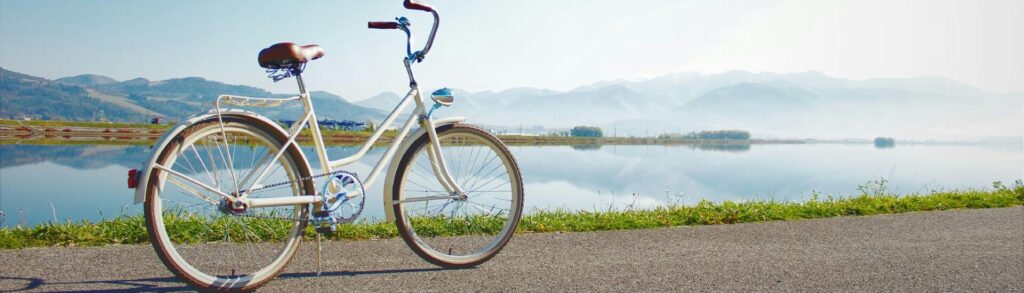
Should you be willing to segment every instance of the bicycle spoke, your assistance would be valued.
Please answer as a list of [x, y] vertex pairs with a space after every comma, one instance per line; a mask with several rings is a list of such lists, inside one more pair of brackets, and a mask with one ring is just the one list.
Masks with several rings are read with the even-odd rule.
[[481, 176], [479, 176], [480, 172], [485, 168], [492, 162], [494, 158], [498, 158], [496, 152], [488, 161], [483, 164], [474, 172], [472, 172], [472, 181], [467, 182], [467, 185], [472, 186], [474, 186], [480, 180]]
[[[227, 146], [227, 139], [226, 134], [222, 134], [222, 139], [216, 139], [218, 138], [214, 137], [215, 142], [217, 145], [217, 151], [221, 158], [230, 176], [231, 182], [233, 184], [234, 190], [236, 193], [240, 190], [238, 184], [237, 178], [234, 171], [234, 168], [230, 153], [228, 153], [229, 146]], [[220, 142], [222, 140], [224, 141], [224, 149], [222, 150]]]
[[207, 185], [202, 183], [197, 180], [180, 173], [169, 168], [167, 168], [158, 164], [154, 166], [159, 169], [167, 172], [172, 175], [177, 176], [187, 181], [221, 196], [227, 198], [232, 197], [216, 188]]
[[[205, 164], [198, 155], [198, 153], [195, 149], [191, 144], [190, 147], [196, 155], [200, 162], [199, 162], [208, 177], [215, 186], [219, 187], [219, 182], [215, 181], [213, 176], [207, 168]], [[185, 160], [193, 174], [200, 173], [196, 170], [191, 161], [186, 154], [185, 155], [183, 150], [181, 154]]]
[[[203, 148], [207, 154], [210, 164], [213, 164], [209, 167], [213, 170], [212, 172], [215, 179], [214, 185], [220, 186], [221, 179], [222, 177], [220, 173], [221, 172], [216, 162], [218, 162], [214, 158], [209, 146], [206, 143], [206, 138], [204, 138], [200, 141], [203, 143]], [[202, 161], [202, 157], [197, 154], [197, 158]], [[205, 163], [202, 163], [205, 169]], [[194, 147], [194, 145], [190, 147]]]
[[200, 192], [192, 188], [188, 187], [185, 183], [178, 180], [172, 177], [167, 177], [168, 181], [178, 186], [188, 192], [183, 194], [194, 196], [194, 197], [212, 204], [217, 204], [218, 200], [204, 193], [200, 193]]
[[253, 185], [248, 181], [253, 180], [253, 175], [256, 175], [256, 171], [257, 172], [264, 169], [265, 164], [271, 164], [269, 162], [272, 158], [274, 154], [268, 150], [267, 154], [262, 157], [258, 163], [258, 165], [253, 166], [250, 170], [242, 180], [240, 186], [248, 186]]
[[[507, 171], [503, 174], [499, 174], [496, 176], [491, 178], [490, 180], [485, 182], [481, 184], [477, 184], [469, 188], [473, 189], [471, 190], [476, 190], [481, 189], [485, 187], [488, 187], [492, 182], [503, 177], [503, 175], [507, 175]], [[497, 182], [502, 183], [502, 180]], [[490, 176], [488, 175], [490, 174], [486, 175], [484, 176]]]
[[[245, 186], [249, 186], [249, 180], [252, 179], [252, 176], [255, 175], [257, 170], [262, 170], [264, 165], [268, 163], [273, 156], [269, 151], [264, 156], [260, 158], [259, 162], [254, 164], [250, 163], [249, 171], [246, 176], [242, 178], [242, 181], [240, 185]], [[253, 152], [253, 162], [255, 162], [256, 152]]]

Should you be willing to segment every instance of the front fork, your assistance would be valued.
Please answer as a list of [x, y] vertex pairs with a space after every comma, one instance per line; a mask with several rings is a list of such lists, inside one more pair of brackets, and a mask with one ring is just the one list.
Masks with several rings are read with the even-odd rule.
[[467, 196], [466, 193], [458, 183], [451, 176], [445, 160], [441, 151], [441, 147], [440, 140], [437, 134], [436, 129], [430, 115], [431, 111], [426, 114], [420, 116], [420, 124], [426, 131], [430, 140], [430, 144], [428, 144], [428, 156], [432, 163], [432, 166], [435, 176], [445, 189], [449, 191], [450, 195], [460, 200], [465, 200]]

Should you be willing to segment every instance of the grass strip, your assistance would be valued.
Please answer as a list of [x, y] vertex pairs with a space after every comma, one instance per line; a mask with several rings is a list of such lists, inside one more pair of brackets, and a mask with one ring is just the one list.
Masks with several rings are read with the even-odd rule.
[[[885, 192], [885, 179], [861, 186], [861, 194], [850, 197], [813, 196], [805, 202], [782, 202], [770, 201], [718, 202], [702, 201], [693, 205], [672, 205], [646, 210], [570, 211], [537, 211], [522, 217], [517, 233], [577, 232], [650, 228], [695, 225], [708, 225], [885, 214], [924, 211], [959, 209], [994, 208], [1024, 205], [1024, 183], [1018, 179], [1011, 187], [996, 181], [991, 189], [936, 191], [926, 194], [897, 195]], [[0, 228], [0, 249], [54, 246], [94, 246], [114, 244], [140, 244], [149, 242], [144, 219], [141, 215], [119, 217], [94, 223], [88, 221], [42, 224], [32, 227]], [[169, 234], [189, 242], [213, 242], [224, 236], [224, 228], [231, 224], [221, 220], [177, 215], [168, 223]], [[369, 239], [392, 238], [398, 235], [395, 225], [389, 222], [363, 223], [340, 226], [328, 239]], [[443, 220], [426, 218], [416, 220], [425, 229], [417, 233], [435, 235], [458, 235], [461, 230]], [[287, 227], [268, 219], [268, 223], [250, 223], [267, 227], [281, 226], [273, 229], [262, 229], [267, 239], [279, 239]], [[500, 223], [482, 223], [485, 230], [497, 231]], [[307, 229], [307, 239], [314, 235], [312, 229]]]

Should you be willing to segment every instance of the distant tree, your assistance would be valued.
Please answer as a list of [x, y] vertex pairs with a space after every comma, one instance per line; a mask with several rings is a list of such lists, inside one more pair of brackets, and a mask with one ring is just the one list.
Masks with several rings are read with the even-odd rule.
[[687, 137], [687, 136], [677, 133], [662, 133], [664, 134], [659, 134], [656, 139], [663, 140], [674, 140], [683, 139]]
[[575, 126], [570, 131], [570, 135], [574, 137], [603, 137], [603, 133], [602, 129], [598, 127], [584, 126]]
[[376, 131], [376, 126], [372, 120], [368, 119], [367, 119], [365, 124], [365, 128], [364, 131], [368, 132], [372, 132], [371, 133]]
[[717, 130], [713, 131], [702, 131], [698, 133], [691, 133], [687, 135], [687, 137], [697, 139], [706, 139], [729, 140], [746, 140], [750, 139], [751, 135], [748, 131], [740, 130]]
[[874, 144], [876, 148], [890, 148], [895, 146], [895, 142], [894, 138], [888, 137], [876, 137], [874, 140]]

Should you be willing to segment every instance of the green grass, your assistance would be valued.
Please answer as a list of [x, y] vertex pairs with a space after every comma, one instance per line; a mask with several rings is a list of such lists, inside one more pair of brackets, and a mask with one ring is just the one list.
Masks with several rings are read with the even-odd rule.
[[[1011, 187], [996, 181], [991, 189], [975, 190], [934, 191], [927, 194], [896, 195], [886, 191], [885, 179], [861, 186], [859, 195], [843, 198], [815, 196], [804, 202], [753, 201], [716, 203], [705, 201], [692, 205], [672, 205], [649, 210], [567, 211], [537, 211], [522, 217], [517, 233], [572, 232], [635, 229], [695, 225], [708, 225], [869, 215], [939, 210], [1007, 207], [1024, 205], [1024, 183], [1018, 179]], [[123, 216], [94, 223], [88, 221], [44, 224], [22, 228], [0, 228], [0, 248], [7, 249], [48, 246], [93, 246], [113, 244], [139, 244], [148, 242], [143, 216]], [[223, 236], [225, 229], [232, 224], [224, 218], [209, 218], [169, 214], [171, 220], [169, 235], [188, 242], [202, 242], [215, 241]], [[339, 225], [338, 230], [327, 239], [373, 239], [398, 237], [395, 224], [383, 222]], [[433, 235], [459, 235], [461, 230], [444, 220], [424, 218], [417, 219], [425, 228], [417, 233]], [[255, 219], [252, 224], [260, 226], [260, 237], [271, 239], [282, 236], [285, 231], [279, 221]], [[498, 231], [500, 223], [481, 222], [485, 230]], [[308, 228], [306, 235], [309, 239], [315, 234]]]

